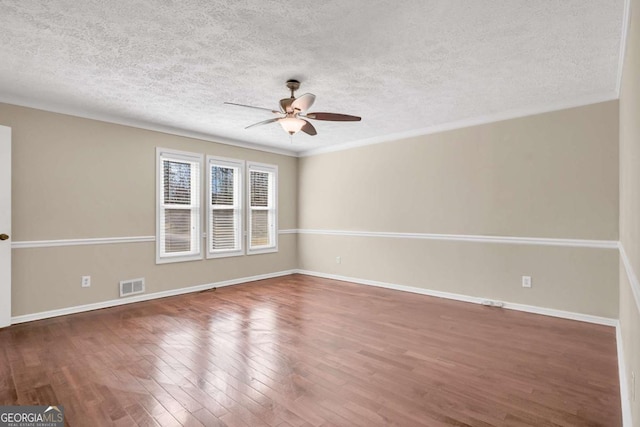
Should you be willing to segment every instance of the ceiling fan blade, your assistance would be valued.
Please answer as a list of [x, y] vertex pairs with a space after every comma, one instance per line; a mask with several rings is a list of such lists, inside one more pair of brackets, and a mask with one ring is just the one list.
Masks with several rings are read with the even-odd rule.
[[309, 122], [305, 120], [302, 120], [306, 122], [305, 123], [300, 130], [312, 136], [317, 135], [317, 132], [314, 126]]
[[270, 119], [256, 123], [253, 124], [246, 127], [244, 128], [247, 129], [254, 127], [268, 124], [279, 121], [282, 118], [273, 118], [275, 119]]
[[332, 113], [318, 112], [312, 113], [307, 113], [304, 117], [311, 119], [319, 120], [332, 121], [360, 121], [361, 117], [343, 114]]
[[293, 108], [291, 107], [292, 103], [292, 98], [284, 98], [279, 101], [280, 108], [282, 113], [288, 113], [293, 112]]
[[315, 100], [315, 95], [308, 93], [306, 93], [295, 99], [291, 105], [292, 109], [303, 112], [308, 110], [313, 104]]
[[249, 105], [234, 103], [228, 102], [224, 102], [224, 104], [231, 105], [239, 106], [242, 107], [256, 109], [260, 110], [269, 111], [273, 113], [279, 114], [281, 112], [272, 109], [260, 107], [253, 106]]

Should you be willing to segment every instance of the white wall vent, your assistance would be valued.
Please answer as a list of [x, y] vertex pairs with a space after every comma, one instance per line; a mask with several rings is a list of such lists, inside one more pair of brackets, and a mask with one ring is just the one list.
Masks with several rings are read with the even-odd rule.
[[123, 297], [131, 295], [138, 294], [145, 292], [145, 278], [139, 278], [137, 279], [132, 279], [128, 280], [120, 281], [120, 297]]

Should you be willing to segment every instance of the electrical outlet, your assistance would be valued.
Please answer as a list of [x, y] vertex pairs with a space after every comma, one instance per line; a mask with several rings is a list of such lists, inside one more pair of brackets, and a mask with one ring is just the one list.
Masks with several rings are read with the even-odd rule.
[[531, 288], [532, 286], [532, 281], [531, 276], [522, 276], [522, 287], [527, 288]]
[[90, 287], [91, 285], [91, 276], [82, 276], [81, 281], [81, 286], [84, 287]]
[[337, 264], [341, 264], [341, 257], [339, 256], [336, 257], [336, 262]]

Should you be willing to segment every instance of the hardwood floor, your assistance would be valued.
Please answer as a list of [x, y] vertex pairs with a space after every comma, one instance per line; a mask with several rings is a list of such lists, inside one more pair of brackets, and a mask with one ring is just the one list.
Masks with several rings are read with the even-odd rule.
[[134, 425], [272, 426], [621, 426], [621, 418], [614, 328], [298, 275], [23, 324], [0, 330], [0, 405], [63, 404], [68, 426]]

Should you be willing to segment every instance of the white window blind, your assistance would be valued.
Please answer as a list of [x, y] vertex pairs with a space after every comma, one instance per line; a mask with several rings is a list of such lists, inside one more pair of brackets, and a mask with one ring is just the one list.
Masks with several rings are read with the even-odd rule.
[[197, 154], [179, 152], [170, 150], [158, 149], [157, 180], [158, 195], [157, 214], [157, 263], [163, 262], [182, 261], [201, 258], [200, 229], [201, 216], [200, 209], [200, 188], [202, 156]]
[[208, 252], [207, 257], [216, 257], [242, 255], [243, 251], [242, 238], [243, 229], [242, 224], [242, 199], [241, 195], [244, 161], [208, 157]]
[[260, 253], [277, 251], [277, 166], [267, 165], [249, 162], [247, 167], [249, 178], [248, 183], [249, 203], [249, 236], [248, 253]]

